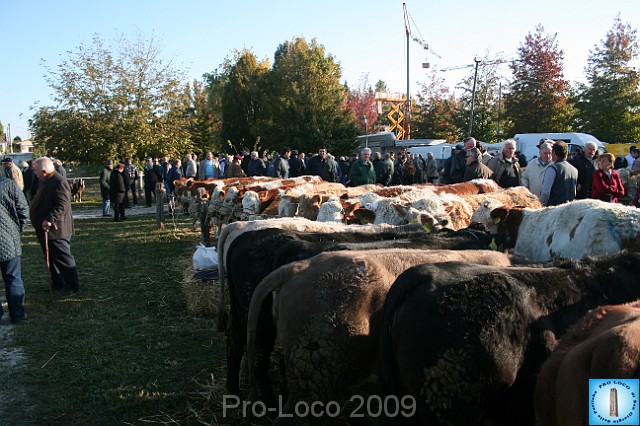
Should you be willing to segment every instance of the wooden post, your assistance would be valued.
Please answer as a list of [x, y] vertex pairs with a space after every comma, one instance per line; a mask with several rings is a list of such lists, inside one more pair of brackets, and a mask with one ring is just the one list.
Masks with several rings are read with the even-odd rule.
[[155, 187], [156, 201], [156, 217], [157, 229], [164, 230], [164, 203], [166, 196], [166, 190], [162, 182], [158, 182]]

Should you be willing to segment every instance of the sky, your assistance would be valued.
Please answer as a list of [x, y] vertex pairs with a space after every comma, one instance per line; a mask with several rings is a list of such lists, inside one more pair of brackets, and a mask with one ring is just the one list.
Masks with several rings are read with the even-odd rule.
[[[428, 51], [412, 39], [409, 43], [408, 79], [411, 96], [418, 91], [420, 82], [427, 82], [423, 62], [438, 70], [470, 65], [488, 53], [512, 59], [528, 33], [534, 33], [538, 24], [543, 25], [546, 34], [557, 34], [558, 47], [564, 51], [565, 78], [572, 82], [585, 82], [584, 71], [590, 51], [600, 44], [618, 16], [637, 30], [640, 26], [640, 0], [442, 0], [438, 1], [422, 0], [237, 0], [233, 1], [207, 0], [0, 0], [0, 119], [6, 130], [9, 123], [12, 137], [28, 138], [28, 121], [37, 107], [56, 106], [44, 76], [47, 71], [42, 62], [53, 68], [60, 64], [68, 51], [77, 51], [82, 44], [91, 45], [94, 34], [107, 42], [114, 42], [122, 36], [132, 41], [141, 36], [146, 39], [153, 38], [159, 44], [164, 58], [186, 73], [189, 81], [202, 80], [203, 74], [212, 72], [237, 49], [249, 48], [260, 59], [272, 60], [278, 45], [296, 37], [315, 38], [342, 67], [343, 81], [356, 88], [366, 81], [372, 86], [382, 79], [392, 92], [407, 93], [407, 46], [403, 2], [407, 7], [412, 34], [428, 46]], [[448, 71], [438, 71], [451, 88], [474, 70], [470, 67]], [[510, 73], [506, 63], [501, 69], [507, 79]], [[633, 65], [640, 69], [640, 63], [636, 60]]]

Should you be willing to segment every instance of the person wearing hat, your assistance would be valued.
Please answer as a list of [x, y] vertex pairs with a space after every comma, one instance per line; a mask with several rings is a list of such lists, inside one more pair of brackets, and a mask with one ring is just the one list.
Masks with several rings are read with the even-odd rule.
[[113, 168], [113, 160], [106, 160], [104, 168], [101, 171], [99, 181], [102, 200], [102, 216], [106, 217], [110, 216], [110, 181], [111, 175]]
[[245, 176], [245, 174], [241, 166], [241, 164], [243, 157], [239, 155], [234, 155], [232, 162], [225, 167], [224, 178], [237, 178]]
[[289, 163], [289, 173], [290, 177], [298, 177], [306, 174], [305, 165], [304, 161], [299, 158], [300, 153], [296, 150], [292, 150], [291, 155], [288, 161]]
[[14, 164], [12, 157], [7, 157], [2, 160], [2, 163], [4, 168], [5, 176], [13, 180], [18, 186], [21, 191], [24, 189], [23, 175], [22, 172], [18, 166]]
[[71, 252], [70, 245], [70, 239], [74, 232], [74, 227], [71, 206], [71, 192], [69, 184], [56, 170], [53, 161], [47, 157], [42, 157], [35, 160], [34, 167], [35, 172], [40, 182], [39, 188], [31, 203], [30, 210], [30, 221], [34, 228], [43, 252], [49, 251], [50, 269], [53, 290], [68, 290], [74, 292], [79, 291], [79, 281], [75, 259]]
[[125, 171], [125, 162], [120, 160], [111, 173], [109, 185], [110, 200], [114, 205], [114, 221], [119, 222], [126, 219], [124, 211], [124, 199], [125, 201], [127, 187], [126, 187], [124, 175]]

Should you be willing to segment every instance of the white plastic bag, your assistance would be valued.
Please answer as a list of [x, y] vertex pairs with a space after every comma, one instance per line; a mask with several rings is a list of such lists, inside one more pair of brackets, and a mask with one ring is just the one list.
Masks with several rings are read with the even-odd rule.
[[197, 247], [193, 257], [193, 268], [197, 271], [217, 267], [218, 263], [218, 255], [215, 247], [207, 247], [201, 243]]

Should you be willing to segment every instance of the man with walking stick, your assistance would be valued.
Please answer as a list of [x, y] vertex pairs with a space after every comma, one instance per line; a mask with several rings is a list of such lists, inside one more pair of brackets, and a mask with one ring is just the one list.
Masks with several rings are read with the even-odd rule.
[[[24, 306], [25, 291], [21, 275], [21, 239], [20, 235], [26, 222], [28, 206], [23, 193], [15, 182], [11, 179], [0, 176], [0, 268], [5, 287], [5, 291], [11, 323], [16, 324], [27, 318]], [[0, 320], [5, 312], [0, 303]]]
[[53, 290], [77, 292], [79, 288], [78, 276], [75, 259], [71, 253], [70, 240], [74, 230], [74, 226], [71, 211], [71, 192], [68, 182], [55, 170], [53, 162], [47, 157], [42, 157], [35, 160], [35, 172], [40, 182], [40, 186], [30, 206], [30, 219], [42, 248], [49, 261], [49, 269], [51, 276], [51, 286]]

